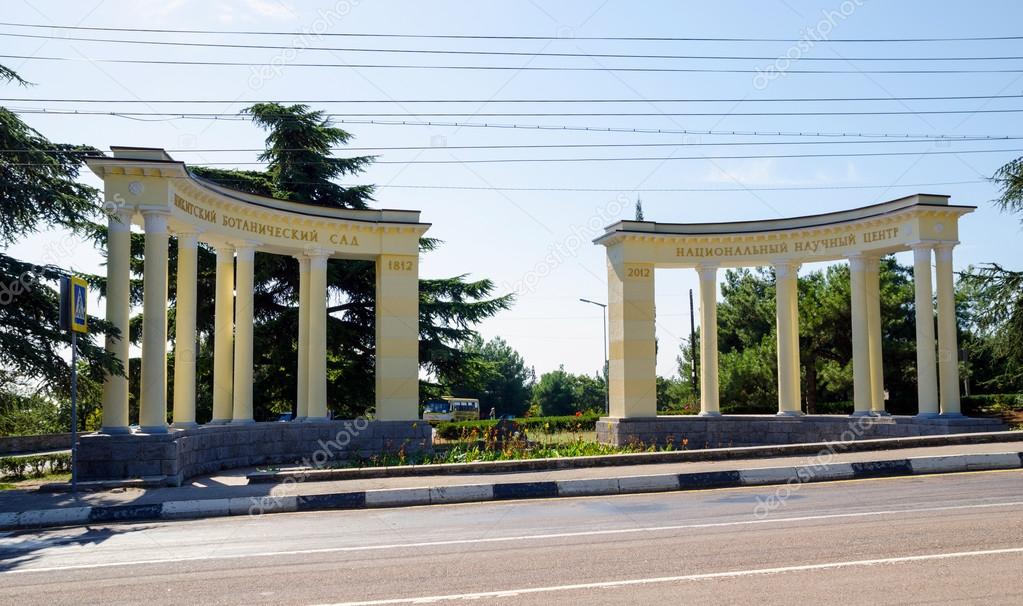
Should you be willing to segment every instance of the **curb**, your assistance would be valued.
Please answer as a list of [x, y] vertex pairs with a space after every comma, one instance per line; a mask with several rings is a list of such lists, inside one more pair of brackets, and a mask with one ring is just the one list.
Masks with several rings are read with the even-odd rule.
[[[719, 448], [556, 458], [414, 465], [381, 467], [306, 469], [254, 472], [246, 476], [250, 484], [263, 483], [278, 483], [296, 479], [303, 482], [467, 474], [488, 474], [668, 463], [745, 460], [760, 458], [817, 455], [822, 451], [847, 453], [968, 444], [1023, 442], [1023, 431], [999, 431], [994, 432], [872, 439], [838, 443], [824, 442]], [[111, 482], [95, 482], [105, 489], [110, 487]]]
[[100, 523], [190, 519], [275, 513], [400, 507], [508, 500], [649, 493], [752, 486], [787, 485], [842, 480], [1023, 468], [1023, 452], [921, 457], [875, 461], [736, 470], [537, 482], [498, 483], [374, 490], [313, 495], [246, 497], [199, 500], [171, 501], [156, 504], [80, 507], [0, 513], [0, 530], [15, 530]]

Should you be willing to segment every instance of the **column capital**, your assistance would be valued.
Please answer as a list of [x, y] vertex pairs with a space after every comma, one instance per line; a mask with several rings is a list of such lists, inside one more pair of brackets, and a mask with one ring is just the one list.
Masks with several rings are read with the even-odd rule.
[[198, 244], [198, 237], [200, 233], [198, 230], [189, 230], [187, 231], [176, 231], [174, 234], [178, 241], [178, 246], [181, 247], [196, 248]]
[[701, 280], [717, 280], [717, 272], [719, 268], [719, 264], [715, 263], [700, 263], [695, 268], [697, 271]]
[[775, 271], [777, 277], [788, 277], [796, 275], [802, 263], [792, 260], [784, 259], [771, 262]]
[[171, 213], [165, 209], [140, 208], [144, 221], [144, 231], [147, 233], [161, 233], [166, 234], [168, 230], [167, 220]]
[[130, 230], [132, 217], [134, 214], [134, 209], [127, 207], [118, 207], [107, 211], [108, 219], [108, 229], [115, 231], [126, 231]]
[[959, 243], [957, 242], [940, 242], [933, 245], [935, 253], [936, 259], [951, 260], [954, 247]]
[[908, 244], [908, 247], [914, 251], [919, 250], [930, 250], [934, 248], [935, 244], [934, 242], [924, 241], [918, 241]]
[[315, 269], [322, 269], [326, 268], [329, 255], [327, 250], [316, 248], [315, 248], [305, 250], [305, 255], [308, 259], [310, 268]]
[[234, 250], [239, 261], [250, 261], [254, 260], [254, 255], [257, 249], [258, 243], [246, 241], [245, 242], [235, 243]]
[[851, 271], [862, 272], [866, 270], [867, 260], [867, 255], [863, 253], [855, 253], [848, 256], [849, 263]]

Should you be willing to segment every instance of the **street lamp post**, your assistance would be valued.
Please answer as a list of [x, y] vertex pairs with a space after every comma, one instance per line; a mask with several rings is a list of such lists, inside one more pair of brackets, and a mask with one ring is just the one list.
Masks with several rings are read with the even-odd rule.
[[602, 308], [604, 356], [604, 362], [603, 371], [605, 382], [605, 415], [609, 414], [609, 381], [607, 331], [607, 318], [606, 311], [607, 305], [605, 304], [583, 298], [579, 298], [581, 302], [592, 304]]

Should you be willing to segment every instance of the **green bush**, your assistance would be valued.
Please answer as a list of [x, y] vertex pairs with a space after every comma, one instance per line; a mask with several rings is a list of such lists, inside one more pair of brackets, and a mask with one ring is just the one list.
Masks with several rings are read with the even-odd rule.
[[69, 473], [71, 466], [71, 457], [69, 453], [54, 453], [52, 454], [12, 457], [0, 457], [0, 479], [21, 479], [42, 477], [49, 474]]
[[[528, 433], [532, 431], [541, 431], [547, 433], [553, 433], [569, 431], [578, 432], [595, 430], [595, 424], [601, 415], [593, 414], [585, 414], [580, 416], [532, 417], [515, 419], [516, 423]], [[474, 431], [481, 433], [496, 426], [498, 420], [480, 420], [478, 421], [446, 422], [437, 423], [436, 427], [438, 436], [447, 440], [457, 440]]]
[[962, 396], [961, 401], [961, 408], [963, 413], [968, 415], [997, 414], [1002, 412], [1023, 411], [1023, 394], [985, 394], [981, 395]]

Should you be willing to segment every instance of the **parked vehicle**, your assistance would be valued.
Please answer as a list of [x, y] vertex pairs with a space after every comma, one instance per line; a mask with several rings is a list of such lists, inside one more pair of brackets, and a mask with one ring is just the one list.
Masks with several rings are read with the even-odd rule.
[[455, 421], [476, 420], [480, 419], [480, 405], [478, 399], [466, 398], [444, 397], [443, 399], [427, 401], [424, 405], [422, 420], [433, 421]]

